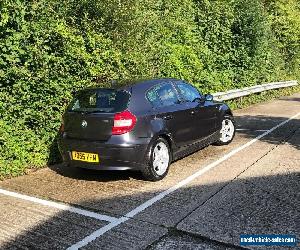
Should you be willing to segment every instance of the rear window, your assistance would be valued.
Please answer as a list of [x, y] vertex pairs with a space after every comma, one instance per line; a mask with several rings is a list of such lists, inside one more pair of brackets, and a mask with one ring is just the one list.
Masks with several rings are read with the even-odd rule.
[[72, 101], [69, 106], [68, 110], [76, 112], [92, 112], [111, 113], [120, 112], [126, 109], [128, 105], [130, 94], [126, 91], [122, 90], [104, 89], [96, 89], [98, 90], [92, 89], [94, 90], [84, 90], [77, 93]]

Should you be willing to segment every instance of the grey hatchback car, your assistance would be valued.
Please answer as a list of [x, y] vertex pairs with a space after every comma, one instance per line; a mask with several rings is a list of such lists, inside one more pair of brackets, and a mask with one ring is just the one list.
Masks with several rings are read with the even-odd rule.
[[65, 163], [72, 167], [76, 167], [101, 170], [132, 170], [141, 171], [146, 180], [155, 181], [160, 180], [166, 176], [171, 162], [194, 152], [210, 144], [225, 145], [231, 142], [235, 134], [234, 118], [230, 109], [226, 104], [214, 101], [211, 95], [203, 95], [192, 85], [182, 80], [172, 79], [156, 79], [133, 82], [124, 86], [113, 88], [96, 88], [80, 90], [74, 97], [63, 116], [63, 120], [58, 139], [59, 150]]

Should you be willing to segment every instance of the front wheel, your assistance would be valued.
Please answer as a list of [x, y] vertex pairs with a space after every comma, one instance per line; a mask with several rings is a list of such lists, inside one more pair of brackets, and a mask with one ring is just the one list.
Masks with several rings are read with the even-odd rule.
[[228, 145], [233, 140], [235, 133], [235, 127], [234, 120], [232, 116], [227, 115], [223, 117], [222, 122], [220, 133], [220, 137], [218, 141], [216, 141], [215, 145]]
[[159, 138], [154, 144], [151, 149], [150, 156], [150, 160], [147, 165], [145, 169], [141, 172], [146, 180], [151, 181], [158, 181], [162, 179], [166, 176], [168, 172], [171, 159], [170, 152], [170, 148], [168, 143], [165, 139], [161, 138]]

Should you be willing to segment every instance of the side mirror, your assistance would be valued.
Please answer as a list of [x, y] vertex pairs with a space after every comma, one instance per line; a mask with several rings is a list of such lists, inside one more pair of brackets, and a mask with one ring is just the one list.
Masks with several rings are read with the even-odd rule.
[[204, 101], [205, 101], [203, 97], [201, 95], [201, 98], [196, 98], [192, 101], [195, 102], [196, 102], [200, 103]]
[[205, 101], [213, 101], [213, 96], [210, 94], [205, 94]]

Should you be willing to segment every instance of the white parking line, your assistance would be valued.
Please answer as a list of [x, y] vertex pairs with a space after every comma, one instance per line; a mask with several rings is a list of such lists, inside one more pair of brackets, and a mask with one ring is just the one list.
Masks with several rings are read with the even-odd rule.
[[163, 198], [169, 194], [175, 191], [212, 169], [239, 152], [244, 149], [248, 147], [275, 130], [280, 127], [299, 116], [300, 112], [299, 113], [284, 121], [275, 126], [243, 145], [233, 150], [216, 161], [211, 163], [205, 167], [199, 170], [192, 175], [185, 179], [180, 182], [174, 186], [160, 193], [144, 203], [134, 209], [122, 217], [95, 231], [80, 241], [69, 247], [68, 250], [73, 250], [78, 249], [85, 246], [108, 231], [117, 226], [123, 223], [144, 210]]
[[236, 131], [249, 131], [258, 132], [262, 132], [269, 131], [267, 129], [263, 130], [258, 130], [250, 129], [246, 129], [238, 128], [240, 129], [236, 129]]
[[100, 214], [86, 210], [77, 208], [69, 205], [55, 202], [41, 199], [34, 197], [17, 193], [15, 192], [9, 191], [2, 189], [0, 189], [0, 194], [1, 194], [13, 197], [24, 200], [29, 201], [40, 204], [42, 205], [57, 208], [66, 211], [79, 214], [84, 216], [93, 218], [99, 220], [107, 221], [112, 223], [118, 220], [117, 218], [112, 217]]

